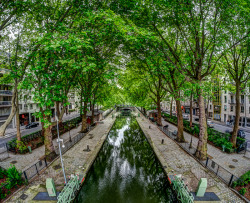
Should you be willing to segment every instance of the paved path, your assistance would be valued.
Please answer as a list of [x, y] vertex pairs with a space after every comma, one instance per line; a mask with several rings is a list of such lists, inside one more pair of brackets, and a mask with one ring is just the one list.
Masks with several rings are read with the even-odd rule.
[[[227, 170], [231, 173], [239, 177], [245, 173], [250, 170], [250, 159], [245, 157], [244, 158], [244, 154], [238, 154], [234, 153], [230, 154], [224, 152], [213, 146], [209, 144], [208, 145], [208, 153], [214, 162], [215, 162]], [[169, 125], [169, 129], [173, 131], [178, 129], [177, 128], [176, 126], [164, 120], [162, 120], [162, 122], [163, 126], [167, 124]], [[184, 132], [184, 136], [186, 141], [190, 144], [191, 137], [192, 136], [188, 133]], [[199, 139], [193, 136], [192, 140], [192, 144], [195, 149], [196, 147]], [[234, 161], [236, 160], [237, 162]]]
[[[144, 132], [155, 152], [163, 166], [165, 170], [169, 175], [174, 174], [182, 174], [185, 182], [188, 186], [190, 190], [195, 192], [200, 178], [207, 178], [208, 184], [207, 192], [215, 192], [220, 199], [222, 203], [239, 203], [244, 202], [221, 181], [214, 174], [210, 172], [200, 164], [192, 157], [180, 148], [174, 141], [169, 138], [146, 118], [142, 116], [141, 117], [137, 117], [137, 121]], [[162, 139], [165, 139], [164, 144], [160, 144]], [[152, 127], [149, 130], [149, 124]]]
[[[29, 153], [23, 154], [19, 154], [9, 153], [10, 158], [3, 160], [5, 161], [0, 162], [0, 166], [4, 168], [8, 168], [11, 164], [14, 164], [18, 170], [23, 171], [31, 166], [36, 163], [39, 159], [41, 157], [45, 154], [45, 149], [44, 145], [40, 147], [33, 150], [31, 154]], [[70, 132], [72, 138], [77, 135], [77, 134], [81, 129], [81, 125], [76, 128], [72, 129]], [[60, 138], [61, 138], [65, 141], [67, 141], [69, 138], [69, 132], [67, 132], [60, 136]], [[53, 141], [54, 146], [58, 147], [58, 143], [56, 141], [57, 138], [56, 137]]]
[[[63, 157], [64, 165], [67, 178], [72, 174], [79, 174], [85, 176], [91, 166], [103, 144], [115, 120], [110, 114], [103, 122], [99, 124], [83, 138], [73, 147], [64, 154]], [[20, 202], [18, 203], [25, 202], [41, 202], [32, 200], [38, 192], [46, 192], [45, 183], [47, 178], [52, 178], [55, 182], [56, 190], [61, 191], [64, 185], [64, 180], [60, 162], [60, 159], [57, 159], [40, 175], [32, 182], [25, 188], [20, 191], [11, 198], [8, 202]], [[21, 201], [20, 196], [24, 194], [28, 195], [27, 199]], [[88, 144], [91, 150], [90, 152], [83, 151]]]

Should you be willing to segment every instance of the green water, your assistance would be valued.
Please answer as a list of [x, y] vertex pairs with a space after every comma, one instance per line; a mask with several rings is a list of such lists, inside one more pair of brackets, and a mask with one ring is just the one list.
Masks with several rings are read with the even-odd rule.
[[94, 203], [148, 203], [171, 202], [176, 202], [172, 191], [161, 166], [152, 149], [146, 139], [136, 120], [129, 118], [121, 118], [116, 120], [102, 148], [99, 153], [86, 178], [85, 182], [78, 195], [75, 202]]

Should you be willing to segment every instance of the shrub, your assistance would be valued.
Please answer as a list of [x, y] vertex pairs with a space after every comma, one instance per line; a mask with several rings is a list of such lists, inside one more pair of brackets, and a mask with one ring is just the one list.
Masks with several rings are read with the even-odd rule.
[[247, 188], [243, 188], [239, 190], [239, 193], [244, 196], [247, 190], [245, 189]]
[[5, 170], [1, 167], [0, 168], [0, 179], [3, 179], [6, 174], [7, 176], [7, 171]]
[[19, 153], [23, 153], [27, 152], [27, 146], [21, 141], [16, 140], [18, 141], [16, 141], [17, 145], [16, 144], [17, 149], [21, 152]]
[[17, 185], [21, 185], [23, 182], [23, 180], [21, 176], [22, 173], [18, 172], [18, 171], [14, 165], [12, 165], [7, 171], [8, 182], [9, 180], [11, 183], [11, 185], [12, 187]]

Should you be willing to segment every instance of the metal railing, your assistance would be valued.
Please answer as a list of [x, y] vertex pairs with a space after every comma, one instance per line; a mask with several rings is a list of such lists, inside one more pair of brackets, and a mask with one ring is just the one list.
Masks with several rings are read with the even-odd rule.
[[12, 91], [8, 90], [0, 90], [0, 96], [2, 94], [9, 95], [13, 95]]
[[[61, 146], [61, 150], [62, 154], [63, 154], [68, 151], [68, 150], [82, 139], [85, 135], [85, 133], [80, 133], [78, 134], [72, 138], [68, 140], [65, 143], [64, 141], [64, 145], [63, 149]], [[55, 149], [56, 154], [59, 155], [59, 150], [58, 145]]]
[[23, 171], [23, 175], [22, 173], [23, 178], [24, 178], [28, 181], [34, 177], [34, 176], [38, 175], [41, 170], [48, 166], [48, 164], [46, 158], [43, 159], [37, 162], [33, 165], [27, 169]]
[[10, 101], [0, 101], [0, 106], [8, 106], [12, 104], [12, 102]]
[[7, 145], [6, 143], [2, 143], [1, 145], [0, 143], [0, 162], [5, 160], [5, 159], [9, 158], [9, 155]]
[[[208, 169], [218, 177], [222, 180], [230, 187], [232, 187], [232, 184], [238, 181], [238, 182], [242, 182], [242, 180], [224, 168], [220, 165], [215, 162], [208, 157], [207, 158], [206, 160], [201, 160], [197, 159], [194, 155], [196, 151], [196, 149], [192, 147], [192, 143], [179, 143], [174, 140], [177, 138], [176, 134], [172, 131], [168, 130], [168, 128], [157, 126], [156, 123], [151, 122], [154, 124], [166, 135], [173, 140], [184, 150], [193, 157], [206, 168]], [[137, 109], [145, 116], [140, 110], [138, 107]], [[146, 118], [148, 118], [147, 115]]]

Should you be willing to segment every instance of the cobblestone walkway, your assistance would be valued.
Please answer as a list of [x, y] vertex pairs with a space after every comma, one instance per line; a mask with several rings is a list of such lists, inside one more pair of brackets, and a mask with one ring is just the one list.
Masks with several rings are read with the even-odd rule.
[[[234, 153], [230, 154], [224, 152], [213, 146], [209, 144], [208, 145], [208, 153], [212, 160], [227, 170], [231, 173], [239, 177], [245, 173], [250, 170], [250, 159], [245, 157], [244, 158], [244, 154], [238, 154]], [[167, 124], [169, 125], [169, 129], [173, 131], [178, 129], [175, 125], [174, 125], [165, 121], [166, 120], [162, 120], [162, 122], [163, 126]], [[188, 133], [184, 132], [184, 136], [186, 141], [190, 144], [191, 137], [192, 136]], [[192, 141], [192, 145], [195, 149], [196, 147], [199, 139], [193, 136]]]
[[[73, 147], [66, 152], [63, 156], [64, 165], [67, 178], [72, 174], [77, 174], [85, 176], [91, 166], [103, 144], [115, 120], [110, 114], [103, 122], [99, 124], [83, 138]], [[11, 198], [8, 202], [39, 202], [32, 200], [38, 192], [46, 192], [45, 181], [46, 183], [46, 178], [52, 178], [55, 182], [56, 187], [57, 191], [61, 191], [64, 185], [64, 180], [62, 171], [61, 166], [60, 159], [57, 159], [40, 175], [31, 183], [25, 188], [20, 191]], [[23, 194], [28, 195], [27, 199], [21, 201], [20, 196]], [[91, 152], [82, 151], [87, 148], [88, 144]]]
[[[9, 158], [1, 162], [0, 161], [0, 166], [4, 168], [8, 168], [11, 164], [14, 164], [19, 171], [23, 171], [28, 168], [32, 165], [36, 163], [39, 159], [41, 157], [45, 154], [45, 149], [44, 145], [34, 150], [33, 150], [31, 154], [29, 153], [23, 154], [19, 154], [9, 153]], [[78, 126], [78, 127], [71, 130], [70, 133], [72, 136], [73, 137], [81, 130], [81, 126]], [[65, 141], [67, 141], [69, 138], [69, 132], [67, 132], [60, 136], [60, 138], [61, 138]], [[58, 145], [58, 144], [54, 138], [53, 143], [56, 148]]]
[[[165, 170], [169, 175], [174, 174], [182, 174], [185, 182], [189, 187], [190, 191], [195, 192], [200, 178], [207, 178], [208, 184], [207, 192], [214, 192], [220, 198], [222, 203], [239, 203], [244, 202], [221, 181], [213, 174], [206, 169], [193, 158], [180, 148], [174, 141], [169, 138], [147, 119], [141, 116], [142, 117], [137, 117], [137, 121], [144, 132], [155, 152], [163, 166]], [[162, 139], [164, 139], [164, 144], [161, 144]], [[149, 130], [149, 124], [152, 127]]]

